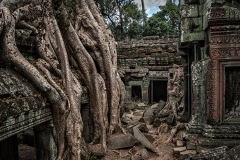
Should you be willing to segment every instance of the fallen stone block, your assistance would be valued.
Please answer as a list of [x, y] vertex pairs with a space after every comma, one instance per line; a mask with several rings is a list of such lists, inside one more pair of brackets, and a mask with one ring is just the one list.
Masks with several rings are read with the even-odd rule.
[[218, 157], [222, 157], [220, 159], [222, 160], [223, 153], [224, 155], [228, 149], [228, 147], [227, 146], [223, 146], [221, 147], [217, 147], [219, 148], [212, 149], [206, 152], [199, 154], [191, 156], [191, 159], [193, 160], [206, 159], [217, 160], [220, 158]]
[[181, 157], [186, 155], [193, 156], [191, 155], [196, 155], [196, 150], [186, 150], [181, 152], [180, 151], [180, 155]]
[[141, 132], [143, 132], [147, 133], [149, 130], [146, 125], [145, 123], [141, 123], [137, 125], [137, 126]]
[[131, 134], [127, 134], [125, 135], [119, 135], [111, 137], [108, 139], [108, 143], [107, 144], [109, 149], [116, 150], [114, 149], [128, 148], [134, 146], [135, 143], [137, 139], [133, 136]]
[[137, 155], [133, 155], [131, 158], [131, 160], [144, 160], [141, 156]]
[[198, 154], [207, 152], [211, 149], [207, 149], [200, 146], [197, 146], [196, 153], [197, 151], [197, 155]]
[[176, 146], [179, 147], [180, 147], [184, 146], [184, 142], [181, 140], [177, 140], [176, 142]]
[[155, 148], [152, 144], [152, 142], [151, 144], [148, 140], [138, 128], [136, 125], [134, 128], [133, 126], [133, 132], [135, 137], [136, 137], [139, 142], [141, 142], [141, 144], [143, 144], [146, 148], [155, 153], [157, 153], [157, 152]]
[[161, 122], [159, 118], [156, 118], [154, 121], [153, 125], [155, 126], [153, 127], [159, 127], [161, 124]]
[[151, 134], [147, 133], [143, 133], [146, 138], [152, 143], [156, 140], [155, 139]]
[[146, 107], [146, 104], [142, 103], [138, 103], [137, 106], [140, 107]]
[[149, 154], [147, 150], [145, 149], [143, 149], [140, 154], [141, 157], [145, 160], [147, 160], [149, 158]]
[[227, 160], [239, 160], [240, 158], [240, 145], [238, 146], [237, 146], [229, 150], [222, 154], [222, 157], [221, 155], [215, 158], [214, 160], [220, 160], [218, 159]]
[[126, 101], [124, 105], [125, 111], [129, 111], [135, 109], [135, 107], [132, 101]]
[[187, 150], [186, 149], [186, 147], [176, 147], [174, 148], [173, 149], [173, 156], [178, 157], [180, 156], [180, 152]]
[[141, 116], [142, 118], [144, 111], [142, 110], [135, 110], [133, 113], [134, 116]]
[[187, 142], [187, 149], [190, 150], [195, 150], [196, 148], [196, 144], [195, 143], [190, 141], [191, 142]]
[[133, 115], [125, 113], [124, 113], [122, 117], [121, 118], [121, 122], [125, 123], [126, 124], [127, 124], [133, 121]]

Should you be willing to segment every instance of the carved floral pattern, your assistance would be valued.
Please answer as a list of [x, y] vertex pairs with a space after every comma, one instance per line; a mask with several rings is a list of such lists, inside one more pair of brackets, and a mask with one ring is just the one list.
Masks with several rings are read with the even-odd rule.
[[210, 18], [212, 19], [221, 18], [225, 18], [226, 14], [226, 12], [224, 8], [218, 7], [213, 7], [211, 11]]

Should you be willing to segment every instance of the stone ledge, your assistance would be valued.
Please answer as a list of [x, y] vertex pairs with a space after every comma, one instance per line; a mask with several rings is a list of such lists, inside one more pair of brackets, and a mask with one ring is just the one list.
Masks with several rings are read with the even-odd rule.
[[24, 130], [28, 129], [52, 119], [52, 114], [50, 108], [42, 108], [35, 110], [31, 110], [27, 112], [24, 112], [20, 114], [16, 117], [12, 116], [9, 117], [1, 124], [0, 129], [0, 141], [5, 139], [18, 133]]

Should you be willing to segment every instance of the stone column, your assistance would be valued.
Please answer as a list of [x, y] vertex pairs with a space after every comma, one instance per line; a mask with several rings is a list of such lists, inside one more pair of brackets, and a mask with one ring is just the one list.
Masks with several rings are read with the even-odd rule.
[[57, 147], [53, 138], [52, 129], [53, 123], [50, 121], [39, 125], [34, 128], [35, 142], [36, 146], [36, 150], [37, 160], [51, 160], [56, 159], [57, 153]]

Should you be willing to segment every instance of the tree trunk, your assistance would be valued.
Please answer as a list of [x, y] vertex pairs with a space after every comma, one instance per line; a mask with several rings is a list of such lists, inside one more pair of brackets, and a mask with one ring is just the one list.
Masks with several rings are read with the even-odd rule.
[[143, 20], [144, 20], [143, 25], [144, 27], [146, 23], [146, 16], [145, 9], [145, 5], [144, 0], [141, 0], [142, 8]]
[[[87, 86], [90, 102], [90, 109], [93, 119], [94, 139], [91, 144], [101, 146], [101, 152], [105, 152], [107, 148], [106, 143], [107, 135], [110, 136], [120, 124], [119, 117], [119, 110], [123, 103], [124, 95], [124, 87], [117, 72], [117, 61], [115, 41], [111, 32], [108, 28], [98, 10], [93, 0], [23, 0], [15, 1], [3, 0], [0, 3], [1, 14], [0, 25], [0, 30], [4, 52], [7, 56], [10, 62], [30, 79], [48, 99], [52, 107], [54, 122], [53, 132], [55, 142], [57, 146], [57, 159], [80, 159], [80, 152], [81, 134], [83, 126], [80, 109], [82, 90], [82, 86]], [[15, 37], [15, 28], [31, 30], [36, 40], [36, 47], [39, 58], [30, 62], [21, 54], [16, 44]]]

